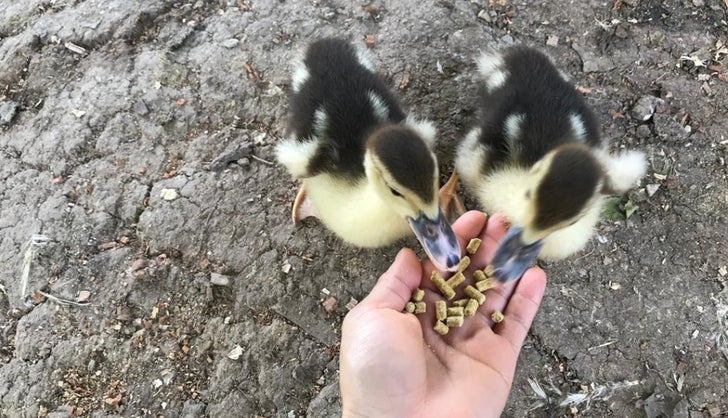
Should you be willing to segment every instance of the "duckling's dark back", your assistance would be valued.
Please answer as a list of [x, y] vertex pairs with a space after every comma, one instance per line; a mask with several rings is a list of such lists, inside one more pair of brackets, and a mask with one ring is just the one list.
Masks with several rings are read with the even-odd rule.
[[311, 44], [303, 61], [306, 73], [305, 79], [291, 98], [291, 114], [289, 132], [301, 142], [317, 138], [321, 142], [308, 167], [308, 175], [312, 176], [324, 171], [352, 179], [364, 176], [363, 156], [367, 137], [376, 127], [388, 122], [401, 122], [406, 117], [396, 99], [378, 75], [363, 60], [351, 44], [341, 39], [324, 39]]
[[[501, 76], [498, 71], [503, 72], [504, 81], [492, 83], [491, 89], [486, 82], [481, 90], [480, 105], [482, 112], [480, 141], [491, 149], [489, 167], [496, 167], [504, 163], [531, 166], [551, 150], [565, 143], [574, 142], [593, 147], [601, 146], [597, 121], [583, 99], [543, 53], [528, 47], [516, 46], [502, 52], [491, 74], [483, 74], [486, 78], [495, 75], [494, 79]], [[509, 119], [519, 129], [511, 129], [513, 135], [509, 138], [507, 126]]]

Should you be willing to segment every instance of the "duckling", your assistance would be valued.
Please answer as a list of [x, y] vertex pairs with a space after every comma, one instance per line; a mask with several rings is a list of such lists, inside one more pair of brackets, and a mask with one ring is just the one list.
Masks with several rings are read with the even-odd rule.
[[318, 217], [325, 226], [345, 241], [359, 247], [378, 247], [387, 245], [414, 232], [428, 256], [439, 270], [456, 270], [461, 254], [460, 245], [439, 206], [438, 193], [439, 177], [437, 160], [432, 150], [436, 133], [434, 125], [426, 120], [418, 120], [406, 114], [393, 94], [379, 76], [366, 52], [341, 39], [326, 38], [312, 43], [293, 73], [291, 87], [289, 136], [276, 147], [277, 158], [302, 185], [294, 202], [292, 216], [294, 223], [308, 216]]
[[512, 226], [499, 245], [493, 260], [496, 278], [503, 282], [518, 279], [537, 257], [546, 260], [560, 260], [582, 249], [593, 234], [606, 195], [626, 193], [646, 172], [646, 161], [642, 152], [627, 151], [617, 155], [609, 155], [607, 142], [601, 139], [597, 120], [580, 95], [546, 55], [530, 47], [516, 46], [503, 51], [483, 54], [477, 62], [482, 84], [479, 105], [482, 115], [478, 124], [462, 140], [456, 151], [454, 178], [448, 184], [456, 182], [459, 175], [466, 189], [474, 194], [487, 211], [505, 214]]

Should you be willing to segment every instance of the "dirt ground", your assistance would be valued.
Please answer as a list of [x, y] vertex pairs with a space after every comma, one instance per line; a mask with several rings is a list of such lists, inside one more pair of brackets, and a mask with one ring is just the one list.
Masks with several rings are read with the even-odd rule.
[[[294, 227], [288, 217], [297, 186], [274, 160], [274, 145], [284, 136], [292, 58], [314, 38], [338, 34], [359, 43], [372, 34], [375, 61], [409, 109], [438, 123], [442, 179], [451, 171], [454, 145], [474, 122], [475, 84], [473, 59], [482, 48], [520, 43], [538, 46], [553, 56], [594, 108], [613, 147], [644, 149], [651, 165], [640, 187], [623, 197], [617, 211], [632, 214], [627, 220], [605, 219], [587, 249], [571, 260], [547, 265], [548, 291], [521, 357], [506, 416], [728, 417], [728, 50], [727, 0], [634, 0], [535, 2], [504, 0], [377, 0], [373, 2], [336, 0], [241, 0], [196, 2], [152, 0], [4, 0], [0, 8], [0, 416], [329, 417], [340, 413], [337, 356], [341, 322], [351, 298], [362, 299], [402, 245], [417, 245], [412, 239], [381, 250], [350, 249], [313, 220]], [[331, 313], [321, 303], [330, 295], [338, 302]]]

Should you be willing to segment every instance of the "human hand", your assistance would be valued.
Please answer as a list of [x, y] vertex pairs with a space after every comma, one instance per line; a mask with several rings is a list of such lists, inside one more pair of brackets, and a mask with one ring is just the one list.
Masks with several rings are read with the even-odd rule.
[[[392, 266], [382, 275], [370, 294], [344, 318], [340, 359], [340, 383], [344, 417], [414, 417], [475, 416], [482, 417], [499, 416], [505, 406], [512, 383], [519, 352], [542, 299], [546, 283], [545, 273], [539, 268], [529, 268], [520, 280], [487, 291], [485, 304], [480, 306], [475, 316], [467, 318], [462, 328], [450, 328], [448, 335], [442, 336], [434, 331], [434, 301], [443, 299], [429, 279], [433, 266], [428, 260], [420, 262], [412, 249], [403, 249], [398, 254]], [[452, 226], [463, 248], [472, 237], [480, 237], [483, 241], [476, 254], [471, 256], [471, 269], [484, 267], [492, 258], [498, 243], [508, 230], [504, 220], [496, 215], [488, 219], [482, 212], [472, 211], [463, 215]], [[412, 293], [418, 287], [425, 289], [428, 312], [417, 316], [402, 312]], [[496, 310], [504, 312], [505, 320], [497, 325], [492, 322], [489, 314]]]

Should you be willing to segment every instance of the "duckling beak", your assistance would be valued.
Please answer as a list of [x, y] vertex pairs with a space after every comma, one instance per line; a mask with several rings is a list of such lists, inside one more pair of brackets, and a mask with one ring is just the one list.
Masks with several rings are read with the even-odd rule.
[[449, 223], [440, 209], [435, 220], [430, 219], [421, 210], [417, 219], [406, 217], [418, 240], [421, 244], [430, 260], [435, 264], [436, 268], [442, 271], [456, 271], [460, 260], [461, 251], [459, 243]]
[[512, 226], [501, 242], [497, 250], [492, 263], [494, 268], [494, 275], [497, 280], [503, 283], [519, 279], [528, 268], [534, 263], [543, 244], [541, 240], [539, 240], [529, 244], [525, 244], [522, 239], [523, 228]]

